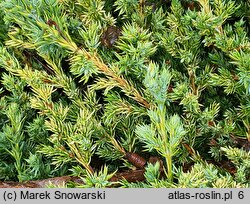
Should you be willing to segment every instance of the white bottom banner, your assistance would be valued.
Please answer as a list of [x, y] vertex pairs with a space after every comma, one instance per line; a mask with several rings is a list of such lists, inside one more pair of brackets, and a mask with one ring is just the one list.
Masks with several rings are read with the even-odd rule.
[[72, 202], [75, 204], [90, 203], [115, 204], [124, 203], [131, 204], [135, 203], [150, 204], [155, 204], [155, 202], [164, 203], [190, 203], [211, 203], [215, 204], [220, 203], [250, 203], [250, 189], [179, 189], [138, 189], [140, 188], [132, 189], [117, 188], [95, 189], [74, 188], [62, 189], [49, 189], [43, 188], [35, 189], [24, 188], [26, 189], [12, 188], [2, 188], [0, 191], [0, 204], [9, 203], [14, 203], [27, 204], [37, 202], [48, 204], [60, 203], [61, 204]]

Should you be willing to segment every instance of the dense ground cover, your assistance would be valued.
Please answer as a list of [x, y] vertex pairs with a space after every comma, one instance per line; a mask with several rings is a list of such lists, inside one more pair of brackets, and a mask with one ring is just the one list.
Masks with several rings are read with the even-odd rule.
[[[64, 176], [80, 177], [82, 182], [64, 184], [68, 187], [80, 186], [85, 187], [218, 187], [248, 187], [250, 175], [250, 52], [249, 30], [250, 6], [249, 1], [211, 0], [157, 0], [75, 0], [0, 0], [0, 180], [24, 182]], [[66, 177], [68, 181], [76, 180]]]

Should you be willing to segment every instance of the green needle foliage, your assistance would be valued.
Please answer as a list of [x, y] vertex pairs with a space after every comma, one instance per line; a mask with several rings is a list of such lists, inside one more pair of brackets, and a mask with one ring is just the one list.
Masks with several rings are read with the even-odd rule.
[[[84, 184], [77, 187], [167, 187], [210, 187], [223, 188], [249, 187], [250, 169], [249, 161], [250, 131], [250, 54], [249, 26], [250, 6], [249, 1], [213, 0], [83, 0], [0, 0], [0, 180], [26, 181], [66, 175], [74, 175], [82, 178]], [[117, 173], [136, 170], [143, 167], [145, 180], [132, 183], [125, 179], [113, 182], [112, 178]], [[148, 160], [139, 168], [137, 156], [131, 159], [127, 156], [137, 154]], [[224, 163], [231, 164], [233, 171], [225, 167]], [[151, 157], [157, 158], [157, 162], [150, 162]], [[76, 187], [68, 184], [63, 187]]]

